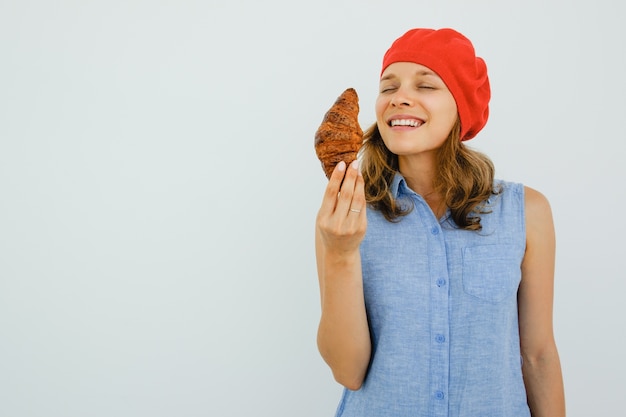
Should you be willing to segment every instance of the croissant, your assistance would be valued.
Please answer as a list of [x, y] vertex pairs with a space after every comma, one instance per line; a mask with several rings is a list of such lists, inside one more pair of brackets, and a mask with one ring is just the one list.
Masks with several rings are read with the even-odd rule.
[[356, 159], [363, 142], [363, 132], [358, 121], [359, 107], [357, 94], [354, 88], [348, 88], [339, 96], [333, 105], [326, 113], [321, 124], [315, 134], [315, 150], [327, 178], [330, 178], [336, 164], [343, 160], [348, 164]]

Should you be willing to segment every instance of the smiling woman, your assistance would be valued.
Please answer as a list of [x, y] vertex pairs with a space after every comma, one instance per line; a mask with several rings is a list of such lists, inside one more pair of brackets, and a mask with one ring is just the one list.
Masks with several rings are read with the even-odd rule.
[[[476, 136], [485, 125], [489, 114], [490, 87], [485, 62], [475, 55], [472, 43], [453, 29], [413, 29], [395, 41], [384, 57], [376, 106], [376, 123], [364, 133], [361, 165], [340, 163], [332, 173], [317, 217], [316, 252], [322, 309], [318, 332], [318, 348], [338, 381], [346, 387], [336, 416], [350, 417], [452, 416], [459, 417], [494, 416], [566, 415], [559, 358], [552, 330], [552, 309], [554, 258], [554, 233], [550, 207], [543, 194], [517, 183], [494, 179], [494, 167], [489, 158], [462, 143]], [[366, 209], [354, 214], [351, 208], [365, 205]]]
[[[380, 93], [376, 102], [377, 125], [387, 148], [395, 155], [407, 155], [437, 150], [446, 139], [454, 124], [457, 119], [457, 108], [454, 98], [442, 79], [420, 64], [409, 62], [396, 62], [387, 67], [381, 80]], [[424, 75], [429, 73], [433, 75], [428, 76]]]

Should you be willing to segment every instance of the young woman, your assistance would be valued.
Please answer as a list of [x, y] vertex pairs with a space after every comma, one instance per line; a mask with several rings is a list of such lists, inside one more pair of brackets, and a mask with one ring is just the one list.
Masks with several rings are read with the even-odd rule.
[[490, 89], [486, 67], [468, 39], [452, 29], [412, 29], [396, 40], [383, 58], [379, 95], [375, 105], [377, 122], [366, 133], [359, 166], [357, 160], [339, 163], [331, 176], [316, 220], [316, 250], [322, 310], [318, 333], [318, 348], [337, 381], [346, 387], [337, 411], [337, 417], [367, 416], [560, 417], [566, 415], [560, 363], [552, 327], [555, 238], [550, 206], [543, 194], [520, 184], [494, 179], [494, 167], [487, 157], [463, 145], [483, 128], [487, 120]]

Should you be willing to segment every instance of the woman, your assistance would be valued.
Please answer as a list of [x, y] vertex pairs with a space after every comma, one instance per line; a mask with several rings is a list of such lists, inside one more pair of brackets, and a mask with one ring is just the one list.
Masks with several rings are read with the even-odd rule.
[[361, 161], [339, 162], [331, 176], [316, 220], [316, 252], [322, 307], [317, 346], [337, 381], [346, 387], [336, 416], [449, 416], [482, 417], [565, 416], [562, 376], [552, 325], [555, 237], [549, 202], [537, 191], [519, 184], [494, 179], [494, 168], [488, 158], [462, 144], [476, 135], [487, 123], [490, 89], [486, 67], [467, 38], [452, 29], [412, 29], [396, 40], [384, 56], [376, 107], [376, 124], [366, 132]]

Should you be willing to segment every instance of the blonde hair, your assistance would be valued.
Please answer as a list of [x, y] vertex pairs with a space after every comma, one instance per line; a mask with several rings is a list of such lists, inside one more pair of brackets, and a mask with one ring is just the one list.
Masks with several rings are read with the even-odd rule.
[[[467, 230], [482, 230], [480, 214], [490, 213], [484, 204], [490, 196], [500, 192], [494, 189], [494, 165], [488, 157], [480, 152], [468, 148], [460, 139], [460, 123], [458, 119], [448, 137], [437, 153], [439, 170], [434, 185], [436, 191], [440, 194], [451, 213], [451, 217], [458, 227]], [[387, 148], [382, 139], [376, 123], [364, 132], [364, 142], [361, 152], [361, 166], [365, 183], [366, 200], [371, 207], [381, 212], [388, 221], [394, 222], [411, 211], [412, 207], [398, 202], [391, 193], [390, 186], [398, 169], [398, 157]]]

